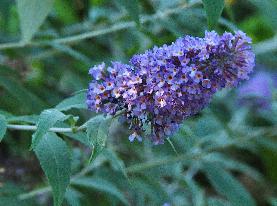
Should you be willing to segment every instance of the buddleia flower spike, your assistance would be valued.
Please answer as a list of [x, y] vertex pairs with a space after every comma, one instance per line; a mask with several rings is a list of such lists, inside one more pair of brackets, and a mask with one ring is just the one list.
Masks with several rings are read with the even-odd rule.
[[208, 104], [215, 93], [225, 87], [235, 87], [243, 80], [248, 79], [248, 75], [253, 71], [255, 57], [251, 47], [251, 40], [245, 33], [238, 31], [234, 34], [226, 32], [220, 36], [214, 31], [210, 32], [205, 32], [205, 37], [201, 38], [189, 36], [185, 36], [178, 39], [170, 45], [164, 45], [161, 47], [156, 47], [141, 54], [134, 55], [131, 59], [129, 65], [118, 62], [112, 62], [111, 66], [107, 66], [103, 63], [90, 69], [89, 73], [93, 79], [89, 85], [87, 96], [87, 105], [90, 110], [107, 114], [113, 115], [120, 110], [124, 110], [123, 116], [130, 126], [132, 133], [129, 141], [142, 140], [145, 125], [150, 125], [151, 129], [151, 133], [150, 137], [154, 144], [160, 144], [164, 142], [164, 139], [176, 132], [180, 124], [189, 117], [198, 113]]

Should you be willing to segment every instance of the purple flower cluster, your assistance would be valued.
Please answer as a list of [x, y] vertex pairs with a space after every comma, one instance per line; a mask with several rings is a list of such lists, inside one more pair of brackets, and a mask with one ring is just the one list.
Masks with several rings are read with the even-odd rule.
[[87, 103], [89, 109], [97, 112], [101, 112], [113, 115], [120, 110], [124, 110], [124, 116], [130, 127], [133, 132], [129, 138], [131, 142], [135, 139], [142, 140], [141, 134], [144, 130], [145, 126], [149, 125], [151, 130], [151, 139], [154, 144], [158, 144], [163, 143], [165, 138], [171, 135], [176, 131], [183, 120], [201, 111], [209, 102], [213, 94], [217, 91], [223, 88], [236, 86], [241, 80], [248, 79], [248, 75], [252, 70], [254, 66], [254, 55], [251, 49], [251, 39], [242, 32], [238, 30], [234, 35], [226, 32], [221, 36], [214, 32], [206, 32], [204, 38], [187, 36], [178, 39], [170, 45], [165, 45], [151, 49], [142, 54], [134, 55], [130, 61], [130, 65], [123, 64], [119, 62], [112, 62], [112, 65], [108, 67], [103, 63], [90, 69], [89, 73], [92, 75], [93, 79], [89, 86], [87, 97]]

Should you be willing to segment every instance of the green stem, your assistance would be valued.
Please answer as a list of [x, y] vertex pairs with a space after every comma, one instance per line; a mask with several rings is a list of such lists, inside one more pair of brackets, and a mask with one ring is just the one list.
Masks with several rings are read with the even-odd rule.
[[10, 43], [6, 43], [0, 44], [0, 50], [14, 48], [18, 48], [23, 47], [27, 44], [23, 44], [22, 42], [8, 42]]
[[[86, 129], [86, 127], [84, 126], [79, 126], [81, 127], [73, 128], [62, 128], [54, 127], [49, 129], [49, 131], [53, 132], [62, 133], [72, 133], [76, 131], [81, 131]], [[13, 130], [31, 131], [35, 131], [37, 130], [37, 126], [29, 125], [20, 125], [8, 124], [7, 127], [8, 129]]]
[[170, 138], [165, 139], [168, 141], [173, 150], [177, 156], [179, 155], [173, 143], [170, 139]]
[[[87, 123], [84, 123], [84, 124], [78, 127], [68, 128], [64, 128], [54, 127], [49, 129], [49, 131], [59, 133], [74, 133], [78, 131], [82, 131], [86, 130], [87, 126]], [[12, 124], [8, 124], [7, 127], [7, 129], [13, 130], [30, 131], [35, 131], [37, 130], [37, 126], [33, 125], [22, 125]], [[114, 116], [108, 117], [114, 119], [121, 115], [125, 112], [125, 110], [121, 110], [123, 111], [120, 111], [116, 114]]]
[[30, 192], [19, 195], [18, 198], [20, 200], [30, 199], [31, 198], [38, 195], [50, 192], [51, 191], [51, 187], [49, 186], [47, 187], [45, 187], [34, 190]]

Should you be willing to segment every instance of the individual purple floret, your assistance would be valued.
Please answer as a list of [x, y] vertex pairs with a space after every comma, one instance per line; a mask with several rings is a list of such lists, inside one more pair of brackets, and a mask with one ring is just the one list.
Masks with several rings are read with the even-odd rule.
[[171, 135], [176, 131], [183, 120], [201, 111], [210, 101], [213, 94], [220, 89], [227, 87], [234, 87], [242, 80], [248, 79], [248, 75], [252, 70], [254, 66], [254, 54], [251, 49], [251, 39], [242, 32], [238, 30], [234, 35], [226, 32], [221, 36], [214, 32], [206, 32], [204, 38], [187, 36], [178, 39], [170, 45], [165, 45], [151, 49], [142, 54], [134, 55], [130, 61], [130, 65], [123, 64], [119, 62], [112, 62], [112, 65], [108, 67], [103, 63], [90, 69], [89, 73], [92, 75], [93, 79], [89, 86], [87, 97], [88, 108], [94, 111], [114, 115], [117, 111], [124, 110], [123, 115], [128, 123], [133, 133], [129, 138], [132, 141], [136, 139], [140, 140], [146, 126], [150, 126], [151, 134], [151, 139], [154, 144], [160, 144], [164, 142], [164, 139]]

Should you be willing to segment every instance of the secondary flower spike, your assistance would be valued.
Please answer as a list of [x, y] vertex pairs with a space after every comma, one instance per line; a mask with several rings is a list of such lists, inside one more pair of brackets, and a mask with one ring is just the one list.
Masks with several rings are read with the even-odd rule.
[[151, 49], [142, 54], [134, 55], [131, 59], [129, 65], [118, 62], [112, 62], [111, 66], [107, 66], [103, 63], [90, 69], [89, 74], [94, 78], [89, 85], [87, 96], [87, 104], [89, 109], [93, 111], [114, 115], [118, 110], [124, 110], [123, 118], [128, 122], [133, 133], [129, 138], [130, 142], [136, 140], [142, 141], [142, 134], [146, 126], [150, 126], [151, 133], [150, 137], [154, 144], [160, 144], [164, 142], [164, 139], [171, 135], [176, 131], [183, 120], [201, 111], [210, 101], [214, 93], [223, 88], [228, 87], [235, 87], [242, 80], [248, 79], [248, 75], [253, 70], [255, 57], [251, 47], [251, 40], [245, 33], [238, 31], [233, 34], [226, 32], [220, 36], [214, 31], [206, 32], [204, 38], [186, 36], [178, 39], [170, 45], [165, 45]]
[[273, 95], [274, 90], [277, 88], [274, 84], [274, 74], [264, 71], [259, 71], [245, 84], [242, 85], [238, 90], [238, 99], [240, 104], [243, 105], [247, 106], [251, 108], [256, 111], [264, 112], [266, 110], [270, 110], [272, 105]]

